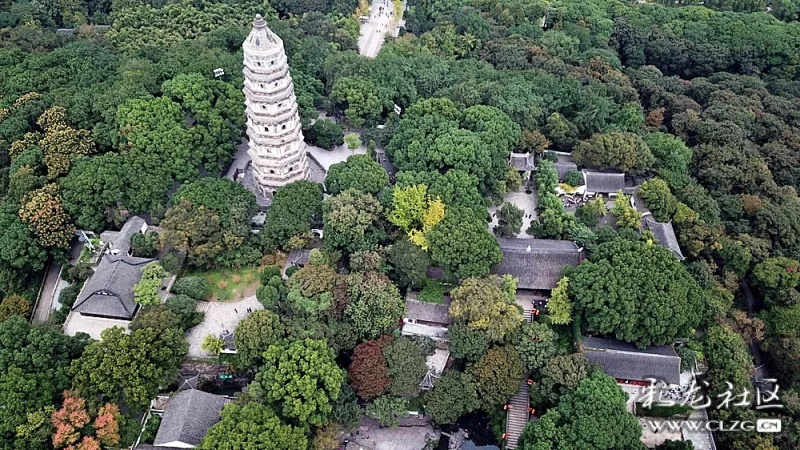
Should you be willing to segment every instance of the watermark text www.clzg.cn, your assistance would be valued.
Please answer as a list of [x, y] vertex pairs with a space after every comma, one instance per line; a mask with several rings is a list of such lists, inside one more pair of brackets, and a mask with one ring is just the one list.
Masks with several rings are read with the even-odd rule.
[[783, 427], [780, 419], [758, 419], [755, 421], [740, 421], [732, 420], [728, 421], [716, 420], [660, 420], [648, 419], [643, 422], [644, 427], [650, 431], [657, 433], [661, 431], [667, 431], [674, 432], [683, 430], [688, 431], [734, 432], [750, 432], [755, 431], [765, 433], [779, 433]]
[[[642, 389], [642, 394], [637, 401], [643, 408], [683, 406], [695, 410], [741, 408], [754, 408], [758, 410], [773, 410], [783, 408], [778, 395], [779, 387], [774, 379], [763, 380], [763, 384], [774, 386], [763, 390], [759, 385], [752, 391], [746, 388], [736, 393], [733, 384], [727, 383], [727, 390], [713, 396], [702, 393], [710, 385], [704, 381], [701, 386], [694, 381], [688, 386], [665, 387], [654, 379], [648, 379], [649, 384]], [[673, 431], [748, 432], [777, 433], [782, 430], [781, 419], [764, 419], [735, 421], [711, 420], [662, 420], [648, 419], [642, 422], [645, 428], [656, 433], [660, 431]]]

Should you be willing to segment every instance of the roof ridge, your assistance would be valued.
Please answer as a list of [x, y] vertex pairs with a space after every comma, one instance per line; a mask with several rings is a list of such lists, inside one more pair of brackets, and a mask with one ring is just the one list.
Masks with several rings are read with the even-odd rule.
[[615, 349], [607, 349], [591, 347], [584, 347], [585, 350], [590, 350], [606, 352], [611, 352], [628, 354], [635, 355], [642, 355], [658, 357], [671, 358], [680, 358], [677, 354], [671, 355], [665, 355], [661, 354], [642, 351], [619, 350]]

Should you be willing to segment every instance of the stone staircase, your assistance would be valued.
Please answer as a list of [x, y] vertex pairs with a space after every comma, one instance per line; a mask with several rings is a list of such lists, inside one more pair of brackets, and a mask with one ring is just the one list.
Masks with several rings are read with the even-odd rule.
[[532, 322], [532, 318], [533, 319], [531, 310], [530, 308], [523, 311], [523, 317], [525, 322]]
[[506, 449], [516, 449], [520, 437], [529, 419], [529, 387], [527, 380], [523, 380], [521, 384], [519, 392], [511, 399], [509, 403], [511, 407], [507, 410], [506, 429]]
[[205, 301], [199, 301], [197, 302], [196, 303], [196, 312], [199, 312], [204, 313], [208, 311], [209, 307], [209, 302]]

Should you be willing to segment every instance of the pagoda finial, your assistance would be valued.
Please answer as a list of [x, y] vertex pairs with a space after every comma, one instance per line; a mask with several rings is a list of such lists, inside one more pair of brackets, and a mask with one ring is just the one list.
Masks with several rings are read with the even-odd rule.
[[255, 18], [253, 22], [253, 27], [257, 29], [261, 29], [266, 27], [266, 22], [263, 17], [259, 14], [256, 14]]

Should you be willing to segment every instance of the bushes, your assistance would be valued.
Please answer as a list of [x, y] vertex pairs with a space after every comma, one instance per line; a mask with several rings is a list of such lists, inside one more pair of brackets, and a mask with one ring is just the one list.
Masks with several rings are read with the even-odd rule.
[[210, 295], [210, 287], [209, 283], [205, 278], [198, 276], [189, 276], [177, 280], [173, 286], [172, 292], [177, 295], [185, 295], [196, 300], [204, 300]]
[[94, 273], [92, 268], [87, 264], [80, 263], [75, 266], [70, 266], [61, 272], [61, 279], [73, 285], [81, 285]]
[[59, 293], [58, 302], [64, 307], [71, 309], [79, 294], [81, 290], [82, 286], [77, 284], [69, 286], [65, 288]]
[[263, 305], [265, 309], [271, 309], [275, 307], [280, 297], [279, 291], [275, 287], [270, 285], [265, 285], [267, 286], [262, 286], [257, 289], [256, 296], [257, 300]]
[[569, 170], [565, 176], [565, 183], [573, 187], [583, 186], [585, 182], [582, 173], [576, 170]]
[[165, 304], [166, 308], [180, 318], [182, 328], [186, 330], [200, 324], [204, 318], [204, 313], [198, 312], [195, 310], [197, 302], [186, 295], [177, 295], [166, 300]]
[[276, 265], [269, 265], [264, 268], [261, 273], [261, 281], [262, 285], [267, 285], [273, 277], [279, 277], [280, 279], [281, 273], [281, 268]]
[[366, 411], [367, 416], [379, 421], [383, 426], [395, 426], [399, 425], [399, 420], [408, 415], [408, 402], [404, 399], [385, 396], [377, 399], [372, 403], [367, 406]]
[[173, 274], [177, 274], [180, 270], [182, 266], [183, 262], [183, 258], [178, 255], [177, 253], [170, 251], [163, 256], [159, 261], [164, 269]]
[[148, 258], [153, 257], [156, 253], [158, 248], [159, 238], [157, 233], [152, 232], [147, 234], [139, 233], [132, 235], [130, 242], [131, 244], [132, 255], [138, 257], [143, 257]]
[[418, 299], [419, 301], [429, 303], [441, 304], [446, 290], [442, 283], [436, 280], [426, 278], [423, 289], [419, 292]]

